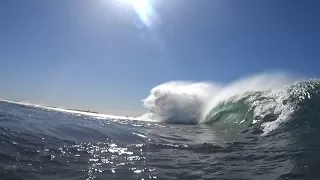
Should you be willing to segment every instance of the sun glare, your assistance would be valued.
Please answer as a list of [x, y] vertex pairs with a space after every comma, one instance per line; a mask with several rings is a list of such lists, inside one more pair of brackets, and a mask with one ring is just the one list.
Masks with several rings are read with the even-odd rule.
[[131, 6], [135, 11], [139, 17], [142, 22], [148, 27], [150, 27], [155, 19], [155, 13], [154, 11], [151, 3], [150, 0], [117, 0], [117, 1], [120, 5]]
[[123, 5], [131, 5], [145, 3], [143, 2], [147, 0], [117, 0], [117, 2]]

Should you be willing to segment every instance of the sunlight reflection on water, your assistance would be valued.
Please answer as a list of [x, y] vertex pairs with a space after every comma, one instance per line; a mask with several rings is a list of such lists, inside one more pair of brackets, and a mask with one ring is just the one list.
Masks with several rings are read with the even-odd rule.
[[[132, 172], [132, 175], [138, 175], [146, 171], [149, 175], [149, 179], [156, 179], [156, 176], [152, 173], [155, 169], [146, 167], [146, 158], [143, 152], [143, 148], [144, 144], [132, 144], [127, 147], [121, 147], [113, 142], [111, 143], [100, 142], [95, 144], [89, 143], [81, 143], [69, 146], [65, 146], [59, 149], [61, 153], [60, 157], [75, 153], [74, 157], [76, 162], [77, 161], [81, 162], [87, 160], [88, 168], [87, 170], [83, 169], [82, 171], [87, 171], [88, 175], [87, 180], [91, 180], [96, 178], [100, 173], [110, 174], [119, 174], [124, 173], [125, 169], [127, 175], [128, 174], [128, 170]], [[73, 151], [77, 151], [76, 153]]]

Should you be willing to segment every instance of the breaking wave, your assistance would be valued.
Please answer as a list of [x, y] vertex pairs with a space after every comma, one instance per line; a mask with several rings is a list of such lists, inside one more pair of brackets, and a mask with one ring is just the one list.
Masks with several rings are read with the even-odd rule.
[[162, 84], [152, 89], [149, 96], [143, 100], [144, 106], [148, 111], [139, 119], [179, 124], [196, 124], [200, 123], [211, 124], [216, 127], [239, 129], [241, 131], [250, 131], [249, 127], [259, 128], [263, 134], [267, 134], [292, 117], [300, 108], [302, 103], [307, 99], [313, 98], [317, 94], [320, 87], [318, 80], [304, 80], [285, 73], [280, 73], [270, 74], [267, 73], [258, 75], [246, 77], [226, 85], [203, 82], [198, 83], [192, 82], [170, 82]]

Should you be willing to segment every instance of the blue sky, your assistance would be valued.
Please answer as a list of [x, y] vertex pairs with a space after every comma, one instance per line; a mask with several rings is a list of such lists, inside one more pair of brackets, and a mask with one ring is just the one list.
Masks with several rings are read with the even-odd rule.
[[[293, 72], [313, 77], [319, 77], [320, 37], [320, 1], [272, 0], [265, 1], [247, 0], [151, 0], [145, 6], [148, 11], [143, 12], [127, 3], [118, 3], [114, 0], [2, 0], [0, 4], [0, 98], [18, 100], [76, 108], [90, 109], [112, 114], [129, 115], [138, 115], [144, 111], [141, 100], [147, 96], [152, 87], [165, 82], [175, 80], [209, 81], [227, 83], [240, 77], [268, 70], [280, 70]], [[149, 1], [147, 0], [132, 0], [136, 1]]]

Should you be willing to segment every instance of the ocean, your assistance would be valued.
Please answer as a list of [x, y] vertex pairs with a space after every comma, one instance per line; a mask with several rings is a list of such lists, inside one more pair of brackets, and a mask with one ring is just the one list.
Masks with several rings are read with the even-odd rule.
[[136, 179], [142, 180], [157, 179], [201, 180], [206, 179], [229, 180], [316, 180], [320, 179], [320, 143], [319, 139], [320, 135], [320, 80], [308, 80], [286, 83], [274, 83], [280, 81], [278, 77], [273, 81], [268, 77], [266, 81], [261, 78], [235, 82], [234, 84], [219, 88], [206, 83], [172, 82], [154, 88], [144, 102], [148, 112], [141, 117], [131, 118], [85, 113], [16, 102], [0, 101], [0, 180], [94, 180], [119, 179], [123, 180]]

